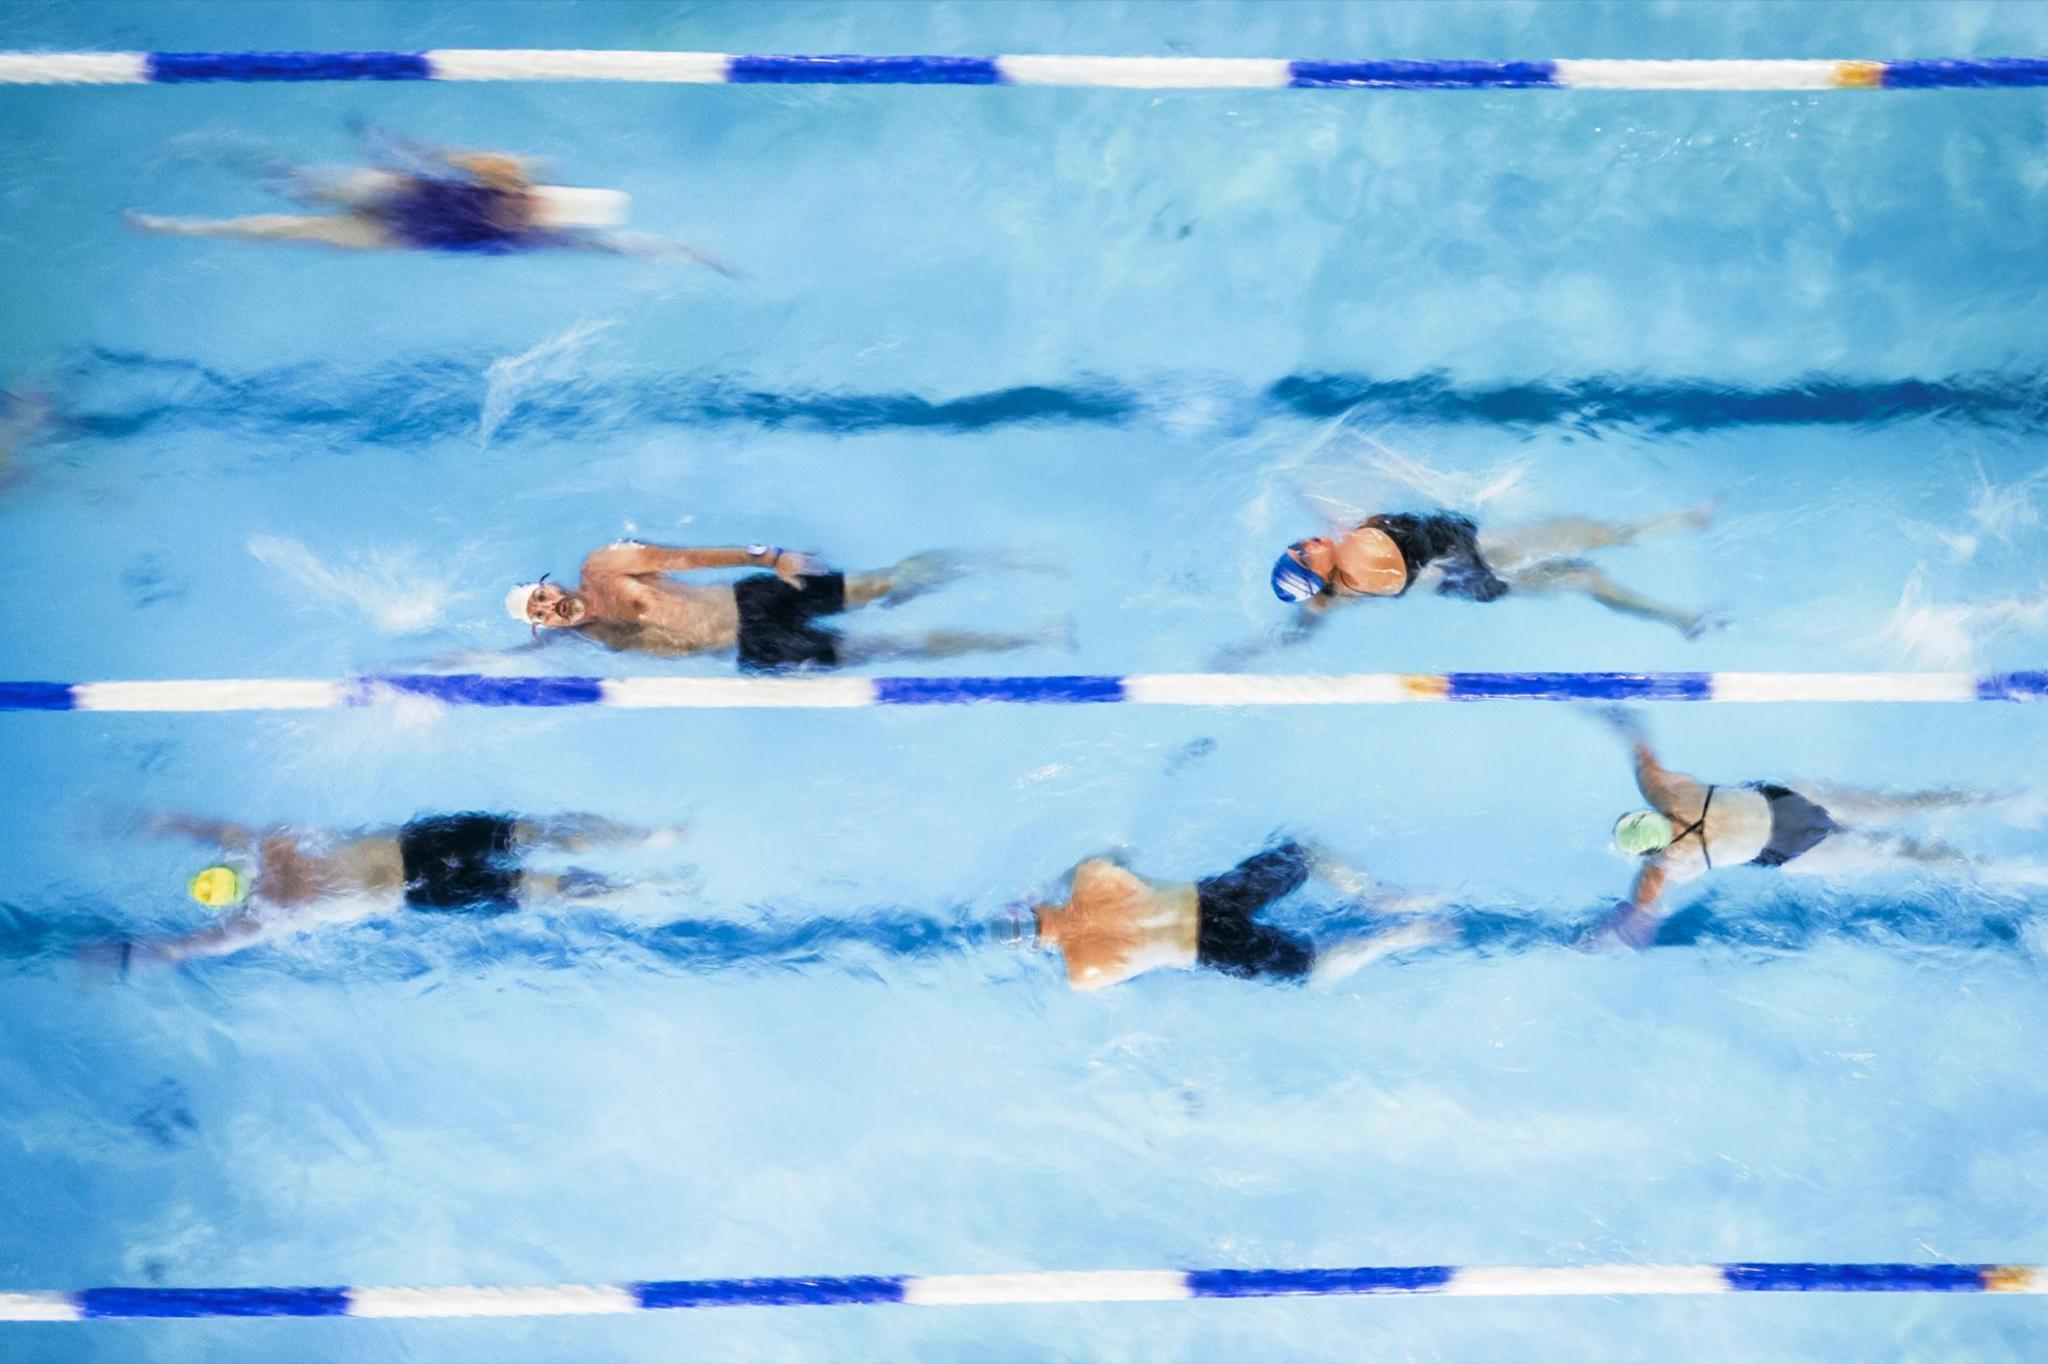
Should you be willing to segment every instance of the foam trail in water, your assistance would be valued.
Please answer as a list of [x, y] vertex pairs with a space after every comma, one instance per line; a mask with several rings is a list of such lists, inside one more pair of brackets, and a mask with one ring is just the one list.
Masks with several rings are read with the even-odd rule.
[[255, 535], [247, 541], [248, 552], [267, 567], [282, 575], [316, 603], [343, 606], [358, 612], [386, 634], [415, 634], [439, 625], [455, 592], [448, 581], [434, 581], [410, 552], [368, 555], [346, 568], [331, 567], [298, 541], [267, 535]]
[[491, 362], [485, 373], [486, 391], [479, 423], [479, 446], [487, 449], [495, 433], [527, 393], [543, 384], [567, 382], [579, 377], [581, 359], [592, 338], [616, 325], [615, 319], [580, 323], [559, 335], [523, 353]]
[[1916, 568], [1903, 588], [1898, 605], [1878, 637], [1902, 659], [1930, 668], [1959, 671], [1973, 669], [1978, 646], [1998, 637], [2048, 632], [2048, 591], [1978, 603], [1944, 603], [1933, 601], [1925, 587], [1922, 570]]
[[1356, 413], [1349, 413], [1326, 424], [1300, 457], [1286, 472], [1301, 498], [1332, 528], [1348, 529], [1372, 514], [1415, 506], [1440, 508], [1477, 513], [1516, 494], [1531, 461], [1528, 457], [1504, 461], [1472, 473], [1439, 467], [1389, 445], [1375, 435], [1353, 429]]
[[2041, 513], [2032, 500], [2035, 490], [2048, 484], [2048, 469], [2001, 486], [1989, 478], [1980, 465], [1977, 470], [1977, 485], [1971, 497], [1971, 519], [1988, 534], [1999, 540], [2010, 542], [2016, 533], [2040, 525]]

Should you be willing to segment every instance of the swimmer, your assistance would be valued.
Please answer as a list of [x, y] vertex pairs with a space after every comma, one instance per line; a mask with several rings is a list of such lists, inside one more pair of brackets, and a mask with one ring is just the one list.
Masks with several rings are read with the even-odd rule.
[[499, 254], [538, 248], [574, 249], [626, 255], [686, 257], [731, 276], [728, 268], [683, 246], [640, 235], [609, 232], [625, 220], [629, 198], [619, 191], [538, 184], [534, 160], [504, 153], [445, 151], [381, 135], [374, 148], [388, 164], [341, 168], [303, 168], [264, 158], [259, 162], [264, 185], [280, 196], [307, 206], [335, 208], [340, 212], [315, 215], [266, 214], [216, 220], [127, 214], [131, 228], [163, 235], [309, 243], [356, 250], [422, 250]]
[[478, 813], [423, 816], [401, 826], [347, 836], [276, 826], [262, 830], [172, 812], [151, 819], [146, 831], [157, 837], [185, 837], [216, 848], [220, 860], [196, 872], [186, 884], [191, 897], [224, 916], [191, 934], [151, 941], [115, 943], [113, 953], [123, 965], [136, 958], [173, 962], [226, 955], [284, 935], [407, 911], [491, 917], [553, 900], [592, 903], [628, 887], [588, 871], [536, 872], [520, 865], [528, 853], [665, 847], [681, 840], [681, 828], [641, 829], [594, 815], [572, 813], [538, 821]]
[[[759, 544], [738, 548], [673, 548], [623, 541], [601, 548], [584, 559], [579, 585], [571, 590], [545, 580], [514, 586], [504, 601], [509, 616], [536, 632], [572, 630], [611, 649], [672, 657], [736, 650], [742, 672], [772, 672], [905, 658], [940, 658], [980, 652], [1003, 652], [1061, 642], [1066, 628], [1025, 634], [937, 631], [913, 637], [847, 637], [818, 623], [821, 618], [875, 603], [897, 604], [954, 579], [966, 568], [960, 555], [933, 552], [913, 556], [886, 570], [848, 575], [827, 570], [812, 554]], [[767, 569], [727, 585], [696, 587], [664, 580], [666, 575], [693, 570], [737, 567]]]
[[1372, 936], [1319, 947], [1301, 937], [1257, 921], [1257, 915], [1314, 876], [1354, 899], [1372, 897], [1378, 909], [1408, 912], [1434, 902], [1411, 897], [1373, 896], [1367, 879], [1321, 850], [1290, 839], [1247, 859], [1231, 871], [1196, 883], [1155, 881], [1135, 874], [1110, 858], [1094, 856], [1070, 871], [1063, 903], [1014, 907], [997, 929], [1009, 942], [1061, 952], [1069, 985], [1079, 991], [1099, 990], [1160, 968], [1209, 969], [1240, 978], [1331, 984], [1381, 956], [1442, 941], [1447, 932], [1440, 924], [1418, 922]]
[[1603, 713], [1632, 749], [1638, 787], [1650, 807], [1623, 814], [1613, 827], [1614, 844], [1623, 852], [1643, 859], [1627, 906], [1613, 928], [1622, 939], [1641, 945], [1654, 936], [1659, 899], [1666, 889], [1714, 871], [1748, 865], [1818, 876], [1847, 876], [1901, 869], [1963, 877], [1995, 868], [1949, 845], [1911, 836], [1883, 827], [1920, 814], [1992, 804], [2013, 794], [1954, 790], [1888, 793], [1803, 781], [1711, 785], [1660, 765], [1638, 716], [1617, 706]]
[[1481, 528], [1466, 516], [1444, 512], [1370, 516], [1341, 536], [1318, 536], [1295, 542], [1276, 560], [1271, 577], [1272, 590], [1284, 602], [1301, 603], [1303, 613], [1292, 638], [1300, 638], [1333, 607], [1361, 599], [1401, 597], [1419, 582], [1431, 583], [1436, 594], [1485, 603], [1507, 596], [1577, 592], [1617, 612], [1663, 622], [1692, 639], [1725, 623], [1720, 615], [1670, 606], [1623, 587], [1581, 555], [1671, 531], [1705, 529], [1713, 515], [1709, 505], [1633, 523], [1611, 523], [1573, 516], [1496, 530]]

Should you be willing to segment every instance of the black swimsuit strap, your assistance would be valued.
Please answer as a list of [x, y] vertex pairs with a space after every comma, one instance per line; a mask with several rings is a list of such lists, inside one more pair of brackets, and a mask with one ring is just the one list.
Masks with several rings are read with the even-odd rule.
[[1696, 834], [1699, 838], [1702, 854], [1708, 870], [1712, 869], [1711, 856], [1708, 845], [1705, 824], [1716, 787], [1709, 785], [1699, 818], [1676, 835], [1671, 841], [1672, 846], [1684, 838]]

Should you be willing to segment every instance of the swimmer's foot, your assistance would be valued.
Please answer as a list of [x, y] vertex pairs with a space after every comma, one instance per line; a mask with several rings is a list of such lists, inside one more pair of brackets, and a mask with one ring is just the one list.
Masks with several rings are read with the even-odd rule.
[[1695, 641], [1708, 634], [1727, 628], [1731, 622], [1731, 618], [1725, 611], [1711, 610], [1698, 613], [1679, 625], [1681, 632], [1688, 641]]
[[932, 551], [908, 556], [883, 574], [889, 585], [881, 599], [883, 605], [896, 607], [956, 580], [967, 572], [970, 565], [966, 555], [953, 551]]
[[1035, 635], [1042, 645], [1068, 653], [1078, 652], [1079, 646], [1076, 626], [1073, 617], [1067, 616], [1044, 625]]

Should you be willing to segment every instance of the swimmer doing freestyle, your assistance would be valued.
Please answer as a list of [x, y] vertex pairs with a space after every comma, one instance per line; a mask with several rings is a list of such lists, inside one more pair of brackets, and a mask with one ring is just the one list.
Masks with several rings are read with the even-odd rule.
[[1330, 609], [1366, 598], [1399, 598], [1419, 583], [1432, 584], [1434, 593], [1488, 604], [1507, 596], [1578, 592], [1615, 611], [1665, 623], [1692, 639], [1725, 623], [1719, 615], [1667, 605], [1620, 585], [1582, 555], [1671, 531], [1704, 529], [1712, 519], [1712, 507], [1702, 506], [1637, 522], [1604, 522], [1582, 517], [1561, 517], [1522, 526], [1483, 529], [1467, 516], [1443, 512], [1374, 515], [1339, 535], [1310, 537], [1291, 544], [1274, 564], [1270, 581], [1276, 597], [1303, 607], [1297, 636], [1316, 624]]
[[1901, 869], [1960, 878], [1985, 874], [2036, 879], [2038, 868], [1985, 861], [1939, 841], [1915, 837], [1887, 827], [1918, 815], [1994, 804], [2019, 793], [1947, 790], [1889, 793], [1809, 781], [1758, 781], [1717, 786], [1663, 766], [1652, 749], [1645, 726], [1634, 713], [1615, 706], [1602, 715], [1630, 747], [1639, 791], [1651, 807], [1623, 814], [1612, 829], [1616, 847], [1643, 860], [1627, 905], [1612, 929], [1622, 939], [1642, 946], [1654, 937], [1664, 891], [1712, 872], [1747, 865], [1806, 875], [1839, 877]]
[[682, 245], [647, 236], [609, 231], [625, 221], [629, 199], [619, 191], [538, 184], [534, 177], [537, 161], [505, 153], [456, 151], [427, 147], [389, 134], [366, 132], [374, 165], [340, 168], [306, 168], [264, 156], [253, 167], [268, 190], [302, 205], [341, 210], [321, 215], [262, 214], [226, 219], [178, 218], [129, 213], [126, 222], [138, 231], [175, 236], [310, 243], [355, 250], [419, 250], [495, 254], [550, 248], [652, 257], [669, 256], [689, 259], [731, 276], [731, 269]]
[[587, 813], [538, 819], [476, 813], [423, 816], [397, 827], [347, 834], [274, 826], [259, 830], [223, 821], [172, 813], [153, 817], [145, 831], [159, 837], [184, 837], [212, 846], [221, 859], [193, 874], [186, 887], [193, 899], [224, 916], [191, 934], [99, 946], [95, 955], [115, 957], [123, 966], [136, 959], [173, 962], [232, 953], [282, 936], [407, 911], [491, 917], [553, 901], [598, 902], [629, 889], [629, 885], [586, 870], [536, 871], [521, 865], [530, 854], [667, 847], [682, 839], [680, 827], [643, 829]]
[[1068, 874], [1064, 901], [1035, 906], [1015, 905], [996, 929], [1006, 941], [1060, 952], [1069, 986], [1080, 991], [1099, 990], [1160, 968], [1206, 969], [1241, 978], [1332, 984], [1381, 956], [1442, 941], [1448, 930], [1435, 922], [1415, 922], [1383, 933], [1322, 946], [1257, 920], [1262, 912], [1315, 876], [1355, 901], [1364, 899], [1380, 910], [1403, 912], [1435, 904], [1433, 898], [1372, 894], [1368, 880], [1323, 849], [1289, 839], [1252, 856], [1227, 873], [1197, 882], [1157, 881], [1137, 875], [1107, 856], [1085, 859]]
[[[585, 559], [577, 587], [568, 588], [543, 580], [513, 587], [504, 601], [508, 615], [536, 631], [574, 631], [611, 649], [674, 657], [735, 650], [742, 672], [770, 672], [900, 658], [932, 658], [1023, 649], [1064, 640], [1065, 628], [1018, 634], [939, 630], [912, 637], [844, 636], [820, 623], [820, 618], [876, 603], [897, 604], [952, 580], [967, 568], [963, 556], [938, 552], [915, 555], [885, 570], [847, 575], [828, 570], [811, 554], [759, 544], [738, 548], [677, 548], [622, 541], [600, 548]], [[667, 580], [667, 574], [735, 566], [767, 569], [727, 585], [691, 586]]]

